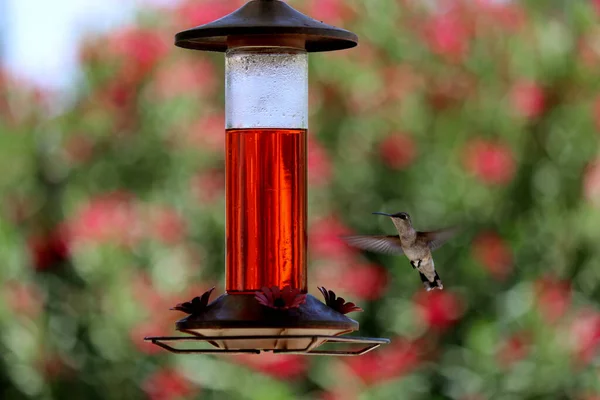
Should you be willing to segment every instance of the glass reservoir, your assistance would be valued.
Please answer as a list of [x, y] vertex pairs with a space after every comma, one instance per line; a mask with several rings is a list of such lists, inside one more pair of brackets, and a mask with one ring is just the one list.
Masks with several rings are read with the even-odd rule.
[[306, 260], [307, 176], [308, 64], [307, 52], [304, 48], [262, 46], [243, 46], [230, 49], [226, 52], [226, 199], [226, 289], [229, 294], [251, 294], [264, 286], [289, 286], [307, 292]]

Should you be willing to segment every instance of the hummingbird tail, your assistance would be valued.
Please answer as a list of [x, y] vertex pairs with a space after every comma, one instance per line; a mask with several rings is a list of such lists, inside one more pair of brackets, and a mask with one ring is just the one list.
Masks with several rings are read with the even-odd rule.
[[439, 276], [436, 271], [433, 283], [429, 281], [426, 276], [421, 273], [420, 272], [420, 277], [426, 290], [428, 291], [435, 290], [435, 289], [442, 290], [443, 289], [443, 285], [441, 280]]

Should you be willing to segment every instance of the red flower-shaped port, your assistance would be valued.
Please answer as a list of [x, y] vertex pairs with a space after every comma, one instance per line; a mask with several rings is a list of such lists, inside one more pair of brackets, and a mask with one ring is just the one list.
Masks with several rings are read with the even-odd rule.
[[188, 314], [198, 315], [203, 312], [206, 308], [211, 294], [215, 287], [214, 287], [204, 293], [203, 293], [201, 297], [196, 297], [189, 302], [182, 303], [178, 304], [170, 310], [175, 310], [184, 312]]
[[260, 304], [267, 307], [280, 310], [285, 310], [293, 308], [297, 308], [306, 301], [306, 294], [301, 294], [299, 289], [292, 289], [289, 285], [281, 289], [277, 286], [273, 286], [270, 288], [264, 287], [259, 291], [256, 292], [255, 297]]
[[333, 291], [329, 290], [329, 291], [324, 287], [319, 287], [319, 289], [325, 299], [325, 303], [331, 308], [343, 314], [346, 314], [352, 312], [360, 312], [365, 311], [351, 302], [346, 303], [345, 299], [340, 297], [336, 297], [336, 295]]

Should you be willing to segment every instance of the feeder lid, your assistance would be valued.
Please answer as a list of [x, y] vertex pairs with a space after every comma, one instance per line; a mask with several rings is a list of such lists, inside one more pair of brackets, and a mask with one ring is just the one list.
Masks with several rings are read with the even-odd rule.
[[228, 49], [228, 36], [239, 36], [248, 37], [289, 35], [300, 36], [305, 40], [305, 47], [308, 52], [319, 52], [339, 50], [355, 47], [358, 42], [358, 37], [352, 32], [317, 21], [299, 12], [280, 0], [252, 0], [234, 12], [210, 23], [177, 33], [175, 37], [175, 45], [179, 47], [196, 50], [224, 52]]

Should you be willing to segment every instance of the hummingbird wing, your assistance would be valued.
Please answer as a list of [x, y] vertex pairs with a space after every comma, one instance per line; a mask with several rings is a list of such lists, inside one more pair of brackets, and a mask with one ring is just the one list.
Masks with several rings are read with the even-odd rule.
[[361, 235], [357, 236], [346, 236], [341, 238], [350, 245], [368, 251], [396, 255], [400, 255], [404, 254], [401, 245], [399, 235], [380, 236], [372, 236]]
[[427, 232], [417, 232], [418, 238], [426, 242], [431, 251], [438, 249], [450, 239], [458, 233], [459, 229], [454, 227]]

